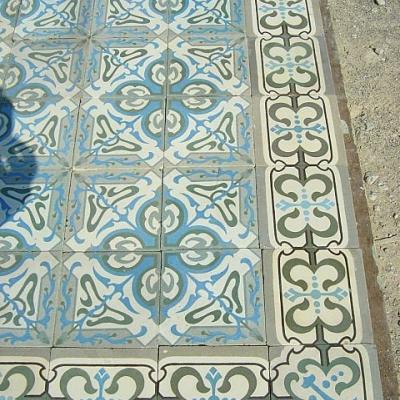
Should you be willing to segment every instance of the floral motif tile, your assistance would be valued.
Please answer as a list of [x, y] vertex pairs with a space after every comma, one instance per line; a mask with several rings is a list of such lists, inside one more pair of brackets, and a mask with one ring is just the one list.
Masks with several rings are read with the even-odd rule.
[[[264, 252], [264, 265], [265, 287], [268, 321], [267, 330], [268, 344], [273, 345], [280, 344], [284, 345], [311, 344], [324, 342], [333, 344], [338, 343], [372, 343], [372, 334], [368, 310], [367, 294], [361, 252], [357, 250], [349, 250], [305, 249], [303, 250]], [[363, 298], [364, 307], [359, 299]]]
[[267, 347], [239, 347], [231, 346], [229, 347], [196, 348], [190, 347], [161, 347], [159, 355], [159, 399], [183, 399], [183, 400], [208, 398], [223, 399], [269, 399], [269, 387], [268, 354]]
[[162, 247], [172, 249], [246, 248], [258, 248], [258, 234], [256, 188], [254, 170], [245, 168], [227, 169], [218, 168], [214, 169], [181, 169], [166, 169], [163, 184], [163, 213], [162, 222], [163, 230]]
[[166, 40], [161, 37], [151, 39], [138, 36], [134, 38], [105, 39], [93, 40], [90, 49], [85, 84], [85, 91], [89, 96], [98, 97], [104, 96], [145, 97], [163, 95], [165, 91], [166, 73], [166, 55], [167, 45]]
[[312, 17], [312, 5], [310, 0], [296, 0], [292, 1], [282, 0], [251, 0], [252, 9], [251, 12], [253, 33], [258, 36], [267, 35], [280, 36], [286, 34], [294, 36], [299, 36], [305, 33], [312, 33], [314, 21]]
[[21, 5], [15, 32], [20, 38], [58, 38], [67, 38], [88, 35], [90, 30], [90, 25], [93, 3], [91, 0], [26, 0], [21, 2]]
[[14, 168], [36, 168], [40, 167], [57, 168], [69, 167], [72, 159], [73, 146], [71, 146], [75, 139], [79, 102], [72, 99], [45, 98], [28, 100], [17, 100], [12, 102], [4, 98], [0, 100], [0, 119], [4, 122], [0, 124], [4, 129], [0, 139], [0, 157]]
[[182, 0], [180, 1], [171, 1], [169, 7], [169, 13], [170, 27], [171, 31], [179, 34], [184, 33], [209, 34], [213, 34], [217, 33], [221, 34], [242, 33], [244, 30], [244, 21], [245, 17], [244, 8], [244, 2], [237, 0]]
[[254, 164], [253, 123], [251, 105], [251, 99], [242, 97], [216, 98], [190, 97], [192, 98], [169, 98], [166, 127], [166, 136], [165, 157], [167, 165], [250, 165]]
[[304, 95], [319, 91], [324, 89], [323, 84], [322, 70], [318, 56], [320, 52], [317, 40], [310, 38], [291, 37], [290, 39], [284, 39], [279, 37], [275, 37], [270, 39], [260, 38], [255, 41], [255, 50], [257, 62], [257, 72], [254, 77], [258, 84], [258, 89], [261, 94], [276, 95]]
[[89, 171], [75, 174], [73, 178], [70, 197], [65, 240], [65, 250], [78, 251], [115, 251], [158, 250], [160, 238], [161, 179], [161, 175], [158, 170], [137, 170], [106, 172]]
[[50, 355], [50, 349], [37, 349], [33, 348], [15, 349], [2, 349], [0, 356], [0, 397], [7, 400], [12, 399], [39, 398], [43, 398], [42, 396], [46, 390], [46, 381], [48, 376]]
[[267, 225], [268, 229], [260, 231], [262, 246], [269, 248], [285, 246], [296, 248], [330, 247], [335, 248], [358, 248], [355, 220], [347, 172], [341, 167], [301, 166], [293, 167], [258, 169], [258, 186], [260, 193], [266, 193], [265, 199], [260, 196], [260, 201], [266, 201], [260, 205], [261, 215], [260, 219]]
[[80, 92], [80, 87], [82, 83], [85, 57], [85, 41], [80, 41], [63, 39], [63, 40], [20, 42], [13, 48], [12, 55], [6, 77], [5, 94], [7, 97], [23, 99], [28, 102], [35, 99], [52, 96], [62, 98], [72, 97]]
[[271, 370], [271, 384], [272, 388], [271, 399], [356, 399], [371, 399], [382, 400], [383, 396], [380, 389], [378, 364], [375, 347], [371, 346], [324, 346], [298, 346], [270, 347], [269, 354]]
[[160, 325], [160, 335], [168, 344], [179, 345], [187, 344], [198, 345], [262, 344], [266, 342], [265, 335], [264, 311], [261, 264], [261, 255], [259, 251], [247, 250], [193, 250], [182, 252], [170, 252], [164, 253], [161, 286]]
[[135, 399], [154, 400], [156, 393], [157, 369], [157, 351], [149, 349], [143, 350], [133, 350], [129, 352], [121, 350], [98, 350], [54, 349], [51, 356], [48, 394], [54, 399], [78, 399], [83, 398], [88, 399], [101, 398], [125, 400]]
[[0, 253], [1, 264], [0, 269], [0, 346], [4, 347], [27, 346], [38, 346], [43, 347], [50, 346], [52, 342], [58, 285], [60, 254], [42, 253]]
[[165, 32], [168, 27], [167, 21], [168, 7], [168, 2], [161, 0], [120, 0], [116, 1], [104, 0], [96, 0], [93, 17], [92, 33], [98, 36], [118, 37], [127, 36], [134, 36], [138, 34], [152, 34], [159, 35]]
[[301, 96], [296, 97], [280, 96], [275, 99], [262, 97], [258, 102], [254, 101], [254, 107], [259, 110], [258, 124], [257, 128], [261, 137], [256, 147], [258, 165], [272, 165], [282, 163], [286, 165], [297, 165], [303, 163], [310, 165], [317, 165], [321, 163], [338, 164], [346, 164], [344, 149], [342, 143], [339, 125], [336, 116], [337, 109], [333, 107], [332, 102], [337, 98]]
[[57, 317], [57, 326], [55, 336], [55, 345], [61, 347], [103, 347], [107, 348], [126, 347], [148, 347], [155, 346], [158, 335], [158, 320], [160, 257], [159, 253], [65, 253], [60, 291], [60, 300]]
[[69, 173], [63, 171], [32, 169], [28, 171], [12, 171], [1, 173], [0, 181], [0, 252], [21, 251], [29, 251], [27, 252], [57, 250], [61, 248], [64, 230], [66, 199], [68, 194], [69, 178]]
[[79, 129], [76, 146], [75, 163], [76, 168], [133, 167], [154, 167], [162, 163], [164, 146], [165, 105], [163, 99], [153, 100], [141, 98], [136, 99], [128, 98], [108, 98], [106, 99], [85, 99], [80, 108]]
[[250, 94], [248, 55], [246, 42], [242, 36], [226, 36], [221, 35], [213, 36], [191, 35], [193, 36], [177, 37], [169, 42], [168, 82], [169, 88], [167, 92], [171, 95], [177, 95], [197, 97], [203, 96], [207, 97], [216, 95], [223, 96], [242, 96]]

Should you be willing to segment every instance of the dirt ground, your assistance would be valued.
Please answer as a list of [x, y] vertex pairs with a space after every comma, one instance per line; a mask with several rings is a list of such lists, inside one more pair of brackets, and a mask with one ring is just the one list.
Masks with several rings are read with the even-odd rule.
[[[400, 32], [400, 0], [325, 0], [333, 31], [351, 122], [351, 130], [360, 161], [364, 186], [359, 189], [364, 190], [367, 199], [373, 238], [373, 252], [377, 270], [377, 278], [391, 341], [391, 348], [380, 349], [380, 360], [386, 382], [385, 399], [390, 400], [397, 400], [395, 376], [400, 381], [400, 231]], [[380, 332], [375, 323], [374, 336], [379, 339]], [[392, 358], [392, 363], [384, 362]]]

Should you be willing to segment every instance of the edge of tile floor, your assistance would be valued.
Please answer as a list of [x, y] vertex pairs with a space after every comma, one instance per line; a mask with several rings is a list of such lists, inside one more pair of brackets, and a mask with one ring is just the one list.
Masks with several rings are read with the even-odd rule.
[[360, 162], [356, 147], [353, 139], [352, 126], [341, 69], [341, 65], [327, 0], [320, 0], [320, 5], [322, 20], [333, 78], [337, 97], [340, 116], [348, 130], [344, 135], [344, 139], [353, 198], [357, 224], [360, 247], [363, 254], [364, 265], [372, 326], [374, 337], [374, 342], [377, 348], [379, 367], [382, 384], [383, 395], [385, 400], [395, 400], [400, 398], [400, 384], [397, 380], [396, 369], [391, 348], [391, 342], [382, 293], [377, 281], [378, 270], [373, 253], [373, 238], [367, 202], [365, 194]]

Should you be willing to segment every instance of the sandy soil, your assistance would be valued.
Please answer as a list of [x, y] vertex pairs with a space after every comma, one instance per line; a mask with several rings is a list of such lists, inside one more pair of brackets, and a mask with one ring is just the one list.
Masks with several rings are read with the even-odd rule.
[[[367, 199], [374, 243], [373, 252], [378, 271], [377, 279], [382, 294], [385, 313], [391, 340], [391, 348], [385, 350], [395, 360], [391, 365], [392, 371], [385, 370], [387, 383], [392, 383], [392, 389], [385, 389], [385, 399], [394, 400], [398, 398], [394, 388], [396, 375], [400, 382], [400, 254], [400, 100], [400, 0], [386, 0], [386, 5], [377, 5], [385, 0], [325, 0], [334, 34], [351, 121], [351, 129], [359, 157], [363, 176], [365, 194]], [[381, 333], [375, 329], [375, 337]], [[381, 361], [386, 358], [381, 355]]]

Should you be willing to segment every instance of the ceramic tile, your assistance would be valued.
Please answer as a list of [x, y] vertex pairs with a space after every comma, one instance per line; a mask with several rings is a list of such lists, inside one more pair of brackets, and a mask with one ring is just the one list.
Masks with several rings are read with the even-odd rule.
[[3, 0], [0, 7], [0, 33], [2, 39], [12, 34], [14, 30], [20, 5], [18, 0]]
[[[348, 177], [346, 169], [341, 167], [332, 167], [304, 166], [292, 167], [258, 168], [258, 183], [260, 207], [260, 221], [268, 228], [260, 231], [260, 240], [264, 248], [275, 248], [279, 247], [300, 248], [326, 247], [337, 248], [358, 248], [357, 232]], [[260, 193], [266, 193], [265, 197]]]
[[60, 300], [57, 317], [57, 324], [55, 336], [55, 345], [59, 347], [98, 347], [102, 348], [133, 347], [155, 347], [158, 334], [158, 320], [160, 257], [160, 253], [65, 253], [64, 258], [60, 292]]
[[46, 380], [48, 375], [50, 354], [50, 349], [37, 349], [33, 348], [15, 349], [2, 349], [0, 356], [0, 397], [4, 399], [22, 399], [35, 397], [40, 398], [44, 395], [46, 388]]
[[85, 83], [85, 90], [87, 95], [95, 97], [108, 96], [121, 96], [133, 98], [138, 97], [160, 96], [164, 94], [166, 77], [166, 54], [167, 46], [166, 39], [160, 37], [151, 39], [138, 36], [134, 38], [102, 39], [92, 41], [89, 53], [89, 59]]
[[160, 316], [160, 333], [166, 343], [176, 345], [204, 345], [261, 344], [266, 343], [265, 334], [263, 291], [262, 285], [261, 254], [258, 250], [192, 250], [183, 252], [164, 252], [162, 276]]
[[115, 99], [110, 98], [106, 99], [85, 99], [80, 109], [79, 130], [75, 153], [75, 167], [80, 168], [129, 167], [154, 167], [162, 163], [164, 144], [165, 105], [163, 99], [153, 100], [141, 98], [136, 99], [126, 98]]
[[193, 35], [191, 36], [177, 37], [169, 42], [169, 48], [168, 81], [169, 87], [168, 91], [170, 95], [179, 95], [191, 97], [197, 97], [222, 96], [226, 95], [231, 96], [250, 95], [250, 89], [247, 44], [242, 36], [211, 36]]
[[171, 31], [178, 34], [185, 33], [207, 34], [214, 33], [224, 34], [241, 33], [244, 31], [244, 21], [245, 17], [244, 8], [244, 2], [240, 0], [226, 0], [222, 1], [216, 0], [184, 0], [180, 1], [170, 2], [169, 9], [169, 17], [170, 23], [169, 27]]
[[1, 264], [0, 269], [0, 297], [1, 301], [0, 320], [0, 347], [50, 346], [52, 342], [59, 274], [59, 264], [60, 254], [42, 253], [0, 253]]
[[166, 169], [163, 184], [163, 233], [162, 244], [164, 248], [175, 249], [244, 248], [258, 248], [258, 234], [256, 188], [254, 170], [246, 168], [226, 169], [219, 168], [213, 169]]
[[271, 347], [269, 353], [272, 387], [271, 399], [344, 399], [370, 399], [383, 400], [380, 384], [378, 365], [376, 351], [373, 346], [322, 346], [315, 346], [294, 347], [290, 346], [280, 347]]
[[46, 98], [27, 100], [17, 100], [12, 102], [2, 98], [0, 102], [0, 115], [7, 127], [0, 138], [0, 157], [13, 168], [64, 168], [71, 165], [73, 146], [71, 146], [75, 139], [79, 102], [73, 99]]
[[0, 252], [21, 251], [28, 251], [28, 252], [57, 250], [61, 248], [64, 228], [66, 199], [69, 182], [69, 173], [63, 171], [32, 169], [28, 171], [12, 171], [3, 172], [0, 177]]
[[133, 350], [129, 352], [121, 350], [98, 350], [54, 349], [51, 353], [49, 395], [54, 399], [109, 398], [122, 400], [139, 399], [148, 400], [155, 399], [157, 375], [157, 351], [148, 349], [144, 350]]
[[22, 38], [67, 38], [88, 35], [90, 27], [90, 20], [93, 4], [91, 0], [27, 0], [22, 2], [15, 31], [16, 35]]
[[234, 399], [269, 399], [269, 387], [268, 354], [267, 347], [258, 346], [234, 347], [211, 347], [207, 348], [179, 347], [161, 347], [159, 355], [159, 399], [180, 399], [184, 400], [209, 398]]
[[256, 132], [258, 132], [256, 146], [256, 153], [257, 165], [273, 165], [282, 163], [286, 165], [298, 165], [302, 163], [309, 165], [317, 165], [324, 163], [346, 165], [346, 157], [341, 126], [337, 116], [338, 110], [334, 103], [338, 100], [334, 97], [319, 96], [315, 98], [308, 96], [291, 97], [287, 96], [280, 96], [274, 99], [265, 97], [259, 98], [253, 98], [255, 113]]
[[92, 33], [98, 36], [118, 37], [135, 35], [140, 34], [152, 34], [159, 35], [165, 32], [168, 27], [167, 21], [168, 7], [168, 2], [161, 0], [121, 0], [117, 1], [103, 0], [96, 0], [93, 17]]
[[349, 250], [306, 249], [289, 251], [263, 251], [264, 265], [265, 287], [268, 322], [267, 329], [268, 345], [275, 345], [280, 344], [285, 345], [311, 344], [324, 342], [333, 344], [338, 343], [372, 343], [372, 330], [370, 321], [364, 272], [361, 251], [357, 250]]
[[161, 176], [158, 170], [135, 170], [128, 171], [101, 172], [95, 171], [90, 171], [74, 174], [70, 197], [65, 240], [65, 250], [78, 251], [115, 251], [158, 250], [160, 238]]
[[85, 41], [80, 41], [63, 39], [63, 40], [20, 42], [13, 47], [12, 51], [12, 55], [6, 77], [5, 93], [7, 97], [16, 98], [27, 101], [44, 97], [71, 97], [79, 93], [83, 77], [84, 62], [85, 54]]
[[225, 98], [212, 98], [193, 97], [189, 98], [169, 98], [167, 115], [166, 132], [165, 163], [170, 166], [187, 165], [250, 165], [254, 164], [253, 124], [250, 98], [235, 97]]

